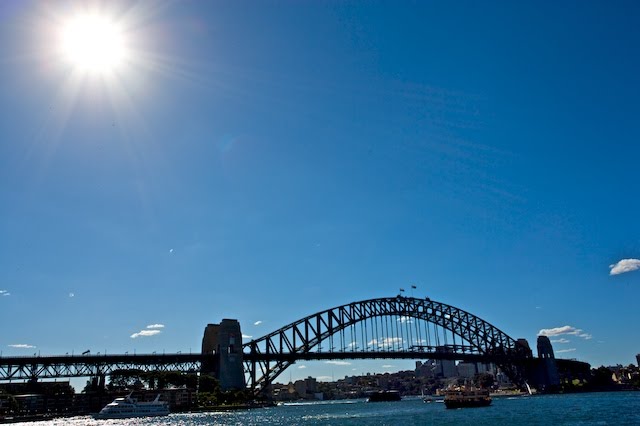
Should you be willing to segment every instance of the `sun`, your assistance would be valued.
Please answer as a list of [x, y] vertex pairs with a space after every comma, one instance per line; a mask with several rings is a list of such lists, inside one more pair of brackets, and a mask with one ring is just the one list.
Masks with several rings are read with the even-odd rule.
[[95, 74], [103, 74], [117, 71], [127, 59], [127, 52], [124, 34], [121, 28], [113, 21], [104, 16], [96, 14], [76, 15], [64, 23], [60, 34], [60, 50], [68, 64], [80, 71]]

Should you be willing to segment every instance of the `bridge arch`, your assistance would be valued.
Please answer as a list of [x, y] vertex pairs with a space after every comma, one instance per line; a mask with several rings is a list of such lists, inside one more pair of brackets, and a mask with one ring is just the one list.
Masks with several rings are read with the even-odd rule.
[[[532, 357], [530, 349], [488, 322], [462, 309], [429, 299], [397, 296], [393, 297], [371, 299], [338, 306], [307, 316], [262, 337], [243, 344], [245, 371], [250, 386], [256, 393], [264, 390], [287, 368], [298, 360], [329, 359], [383, 358], [418, 359], [422, 358], [465, 359], [497, 363], [515, 384], [520, 381], [521, 372], [517, 366], [518, 361]], [[355, 334], [361, 334], [354, 341], [354, 329], [359, 326]], [[452, 337], [452, 344], [448, 343], [447, 335]]]

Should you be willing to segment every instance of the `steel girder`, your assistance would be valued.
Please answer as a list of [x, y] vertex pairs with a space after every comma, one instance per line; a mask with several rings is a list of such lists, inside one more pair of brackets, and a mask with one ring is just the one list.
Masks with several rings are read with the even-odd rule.
[[[258, 339], [243, 344], [245, 371], [248, 375], [251, 388], [258, 393], [268, 387], [278, 375], [297, 360], [308, 359], [385, 358], [440, 358], [467, 359], [471, 357], [497, 363], [514, 382], [519, 382], [519, 370], [513, 367], [514, 361], [525, 359], [531, 356], [530, 351], [518, 344], [516, 340], [486, 321], [468, 312], [450, 305], [431, 300], [399, 296], [395, 297], [372, 299], [339, 306], [307, 316]], [[404, 350], [399, 354], [394, 351], [384, 351], [373, 356], [371, 351], [361, 351], [347, 350], [344, 346], [338, 351], [321, 352], [321, 343], [332, 336], [358, 323], [371, 318], [384, 316], [408, 317], [426, 321], [447, 330], [470, 344], [466, 348], [461, 345], [449, 345], [449, 355], [443, 355], [433, 348], [426, 350], [415, 347]]]
[[150, 354], [126, 355], [45, 356], [25, 357], [0, 357], [0, 381], [17, 380], [33, 380], [53, 378], [78, 377], [86, 377], [108, 375], [115, 371], [137, 369], [145, 372], [158, 371], [198, 372], [204, 355], [198, 354]]

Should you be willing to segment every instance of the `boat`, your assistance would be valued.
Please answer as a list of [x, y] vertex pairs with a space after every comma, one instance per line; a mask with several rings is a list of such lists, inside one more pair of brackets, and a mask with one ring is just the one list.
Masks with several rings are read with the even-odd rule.
[[129, 394], [125, 397], [116, 398], [114, 401], [108, 404], [98, 413], [93, 416], [96, 419], [118, 419], [140, 417], [168, 416], [169, 412], [168, 403], [159, 400], [161, 395], [157, 396], [154, 401], [148, 402], [139, 402]]
[[367, 402], [381, 402], [400, 401], [401, 397], [398, 391], [394, 390], [386, 391], [379, 391], [371, 393], [368, 397]]
[[471, 388], [453, 388], [445, 391], [444, 403], [447, 408], [461, 408], [484, 407], [489, 406], [492, 401], [488, 390]]

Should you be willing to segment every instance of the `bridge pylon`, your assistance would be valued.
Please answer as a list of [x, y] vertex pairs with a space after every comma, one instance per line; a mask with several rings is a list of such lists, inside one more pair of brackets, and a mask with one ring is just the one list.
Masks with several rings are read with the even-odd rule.
[[233, 319], [223, 319], [220, 324], [208, 324], [205, 329], [202, 344], [202, 355], [215, 355], [211, 357], [204, 358], [201, 367], [201, 373], [209, 374], [218, 379], [222, 390], [235, 389], [245, 389], [245, 382], [243, 364], [242, 337], [240, 325], [238, 321]]

